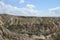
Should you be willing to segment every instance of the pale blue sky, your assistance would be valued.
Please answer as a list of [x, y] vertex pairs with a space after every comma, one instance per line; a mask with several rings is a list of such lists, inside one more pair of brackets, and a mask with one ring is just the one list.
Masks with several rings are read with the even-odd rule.
[[9, 4], [13, 6], [19, 7], [23, 7], [27, 5], [25, 4], [32, 4], [36, 6], [36, 9], [45, 10], [49, 9], [50, 8], [60, 7], [60, 0], [24, 0], [26, 1], [22, 4], [19, 3], [20, 0], [15, 0], [17, 1], [12, 0], [14, 1], [10, 0], [2, 0], [5, 2], [3, 3]]
[[[35, 8], [32, 8], [34, 12], [34, 9], [36, 12], [36, 10], [42, 13], [40, 14], [37, 13], [37, 16], [41, 15], [46, 16], [52, 15], [53, 16], [60, 16], [60, 0], [3, 0], [1, 1], [7, 5], [10, 5], [14, 7], [21, 8], [26, 8], [26, 7], [28, 4], [31, 8], [31, 6]], [[24, 15], [26, 15], [25, 13]], [[33, 13], [32, 15], [34, 15]], [[52, 14], [51, 15], [51, 13], [52, 13]], [[29, 14], [28, 13], [28, 15], [29, 15]]]

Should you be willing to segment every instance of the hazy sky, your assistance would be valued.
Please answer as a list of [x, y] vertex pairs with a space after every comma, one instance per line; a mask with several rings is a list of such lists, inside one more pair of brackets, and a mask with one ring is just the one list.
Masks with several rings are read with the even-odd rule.
[[0, 13], [5, 13], [14, 15], [18, 15], [29, 16], [60, 16], [60, 0], [1, 0], [0, 3]]

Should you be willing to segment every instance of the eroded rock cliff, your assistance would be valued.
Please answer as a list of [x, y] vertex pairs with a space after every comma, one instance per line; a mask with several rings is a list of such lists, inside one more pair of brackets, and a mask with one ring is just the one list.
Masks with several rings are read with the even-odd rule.
[[4, 14], [0, 14], [0, 40], [60, 40], [60, 17], [35, 17], [21, 16], [16, 16]]

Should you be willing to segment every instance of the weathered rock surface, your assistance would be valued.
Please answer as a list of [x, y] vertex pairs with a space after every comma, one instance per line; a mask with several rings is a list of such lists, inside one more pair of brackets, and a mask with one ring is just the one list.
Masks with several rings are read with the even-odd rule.
[[60, 17], [28, 17], [20, 16], [16, 16], [4, 14], [0, 14], [0, 40], [60, 40]]

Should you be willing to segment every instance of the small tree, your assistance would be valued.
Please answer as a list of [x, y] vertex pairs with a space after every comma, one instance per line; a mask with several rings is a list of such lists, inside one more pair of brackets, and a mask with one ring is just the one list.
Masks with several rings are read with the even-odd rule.
[[8, 28], [10, 25], [11, 21], [9, 20], [7, 21], [5, 21], [4, 26]]

